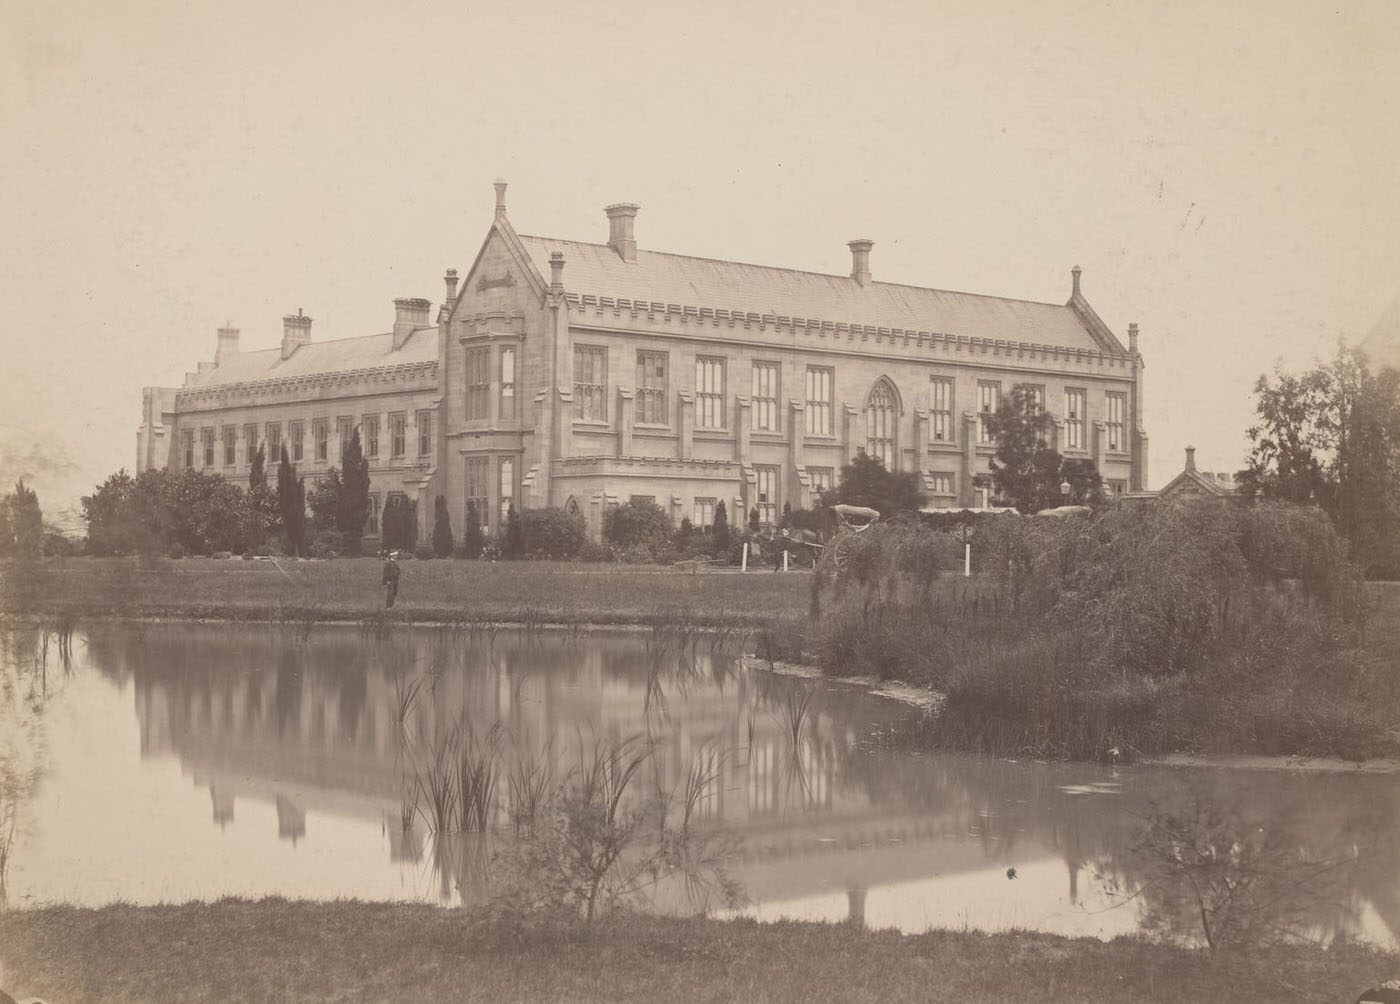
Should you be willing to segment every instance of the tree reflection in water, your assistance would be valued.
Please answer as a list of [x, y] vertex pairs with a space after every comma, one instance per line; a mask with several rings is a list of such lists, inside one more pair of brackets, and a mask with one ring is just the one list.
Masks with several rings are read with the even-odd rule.
[[[958, 870], [1020, 871], [1017, 896], [1032, 883], [1026, 863], [1047, 858], [1064, 863], [1061, 901], [1079, 909], [1114, 891], [1122, 907], [1166, 937], [1199, 937], [1200, 924], [1142, 849], [1154, 803], [1179, 816], [1194, 802], [1239, 812], [1239, 827], [1258, 827], [1302, 863], [1335, 864], [1285, 926], [1316, 938], [1368, 930], [1383, 943], [1400, 933], [1400, 833], [1394, 776], [1032, 763], [921, 753], [902, 740], [918, 711], [837, 685], [736, 668], [733, 652], [675, 630], [678, 639], [561, 633], [558, 644], [479, 625], [440, 630], [402, 628], [368, 643], [354, 630], [321, 625], [308, 643], [286, 630], [192, 625], [95, 626], [78, 652], [116, 686], [131, 682], [143, 753], [172, 755], [211, 786], [215, 821], [231, 822], [235, 798], [252, 798], [272, 807], [280, 795], [306, 811], [358, 813], [388, 830], [386, 859], [446, 870], [448, 890], [472, 889], [473, 872], [446, 843], [429, 848], [406, 748], [420, 754], [429, 738], [465, 719], [482, 735], [498, 721], [509, 734], [511, 757], [539, 757], [553, 736], [568, 738], [581, 728], [599, 737], [646, 736], [661, 774], [647, 789], [674, 792], [678, 812], [695, 766], [716, 758], [692, 810], [703, 825], [723, 825], [743, 839], [742, 876], [774, 897], [791, 894], [779, 882], [806, 882], [880, 856], [881, 870], [836, 890], [865, 889], [872, 919], [892, 888]], [[496, 840], [529, 816], [509, 781], [518, 763], [506, 762], [496, 796]], [[13, 678], [19, 636], [11, 634], [0, 654]], [[322, 839], [314, 821], [301, 844]], [[561, 761], [555, 780], [575, 766]]]

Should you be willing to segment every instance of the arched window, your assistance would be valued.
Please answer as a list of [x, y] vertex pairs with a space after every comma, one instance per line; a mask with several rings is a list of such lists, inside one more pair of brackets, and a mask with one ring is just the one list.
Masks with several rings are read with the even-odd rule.
[[873, 387], [866, 402], [867, 432], [866, 451], [868, 455], [880, 459], [887, 470], [895, 470], [895, 433], [898, 413], [897, 394], [888, 379], [882, 377]]
[[567, 501], [565, 507], [565, 512], [571, 516], [581, 516], [581, 509], [576, 497], [570, 496]]

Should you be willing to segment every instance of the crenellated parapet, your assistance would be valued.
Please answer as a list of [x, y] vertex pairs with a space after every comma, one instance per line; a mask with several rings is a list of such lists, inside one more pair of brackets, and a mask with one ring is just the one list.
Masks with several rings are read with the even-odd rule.
[[981, 359], [988, 356], [1017, 364], [1034, 362], [1087, 372], [1132, 374], [1135, 358], [1131, 352], [1118, 352], [1003, 339], [993, 339], [923, 330], [882, 327], [855, 323], [584, 294], [568, 293], [565, 299], [585, 317], [589, 312], [597, 319], [624, 319], [693, 330], [697, 335], [706, 330], [741, 329], [808, 339], [811, 347], [820, 347], [820, 343], [882, 346], [922, 353], [938, 359]]
[[431, 360], [390, 366], [333, 372], [305, 374], [295, 376], [181, 389], [176, 396], [176, 408], [180, 411], [207, 411], [228, 408], [303, 401], [309, 398], [356, 396], [390, 391], [431, 390], [437, 386], [437, 360]]

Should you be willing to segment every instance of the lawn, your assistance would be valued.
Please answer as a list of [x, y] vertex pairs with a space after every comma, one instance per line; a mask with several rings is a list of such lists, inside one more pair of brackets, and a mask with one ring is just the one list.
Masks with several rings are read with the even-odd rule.
[[617, 916], [588, 927], [490, 927], [460, 911], [425, 906], [290, 902], [276, 899], [148, 908], [113, 906], [95, 910], [60, 907], [0, 914], [0, 952], [8, 993], [60, 1001], [392, 1000], [397, 1001], [875, 1001], [892, 1004], [903, 1001], [1228, 1002], [1353, 1002], [1362, 990], [1400, 972], [1400, 958], [1353, 946], [1268, 948], [1213, 958], [1204, 953], [1129, 938], [1106, 942], [1027, 933], [934, 932], [914, 937], [835, 926]]
[[[693, 574], [677, 568], [544, 562], [402, 561], [396, 616], [415, 621], [473, 618], [539, 622], [640, 623], [657, 614], [682, 611], [698, 622], [757, 624], [806, 609], [810, 573], [702, 569]], [[31, 582], [12, 582], [4, 594], [4, 611], [46, 615], [107, 616], [272, 620], [304, 616], [322, 619], [356, 620], [383, 610], [382, 562], [371, 558], [324, 561], [212, 559], [71, 558], [44, 562]]]

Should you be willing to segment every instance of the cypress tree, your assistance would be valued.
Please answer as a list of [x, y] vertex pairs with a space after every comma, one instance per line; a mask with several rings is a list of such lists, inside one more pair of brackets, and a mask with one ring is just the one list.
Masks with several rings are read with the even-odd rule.
[[298, 480], [295, 467], [290, 461], [286, 448], [282, 447], [278, 469], [277, 500], [289, 553], [299, 557], [305, 554], [305, 496], [304, 480]]
[[722, 557], [727, 551], [730, 541], [730, 530], [725, 501], [720, 500], [716, 506], [712, 526], [712, 534], [717, 552]]
[[463, 556], [469, 558], [480, 558], [484, 545], [484, 540], [480, 524], [480, 517], [474, 501], [468, 501], [466, 512], [466, 525], [464, 529], [463, 548]]
[[509, 560], [519, 560], [524, 557], [525, 547], [522, 523], [513, 502], [508, 506], [505, 548], [505, 557]]
[[435, 499], [435, 521], [433, 535], [433, 548], [438, 557], [443, 558], [449, 557], [453, 554], [454, 541], [446, 499], [440, 493]]
[[350, 440], [342, 451], [341, 462], [341, 490], [337, 505], [336, 520], [337, 529], [341, 532], [347, 554], [355, 556], [361, 553], [360, 543], [369, 511], [369, 489], [370, 483], [368, 465], [361, 446], [359, 431], [357, 427], [353, 432]]

